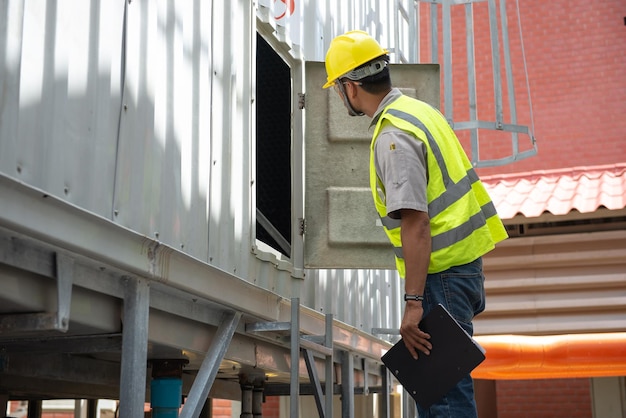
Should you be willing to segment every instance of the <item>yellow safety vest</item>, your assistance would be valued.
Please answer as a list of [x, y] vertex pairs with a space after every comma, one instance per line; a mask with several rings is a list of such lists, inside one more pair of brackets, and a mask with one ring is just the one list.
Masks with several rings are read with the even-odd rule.
[[387, 216], [384, 185], [376, 173], [375, 160], [375, 143], [381, 129], [386, 123], [390, 123], [399, 129], [411, 134], [426, 145], [428, 177], [427, 196], [432, 242], [432, 249], [428, 272], [434, 273], [443, 271], [453, 266], [462, 265], [473, 261], [493, 249], [496, 243], [506, 239], [508, 235], [485, 188], [479, 179], [452, 129], [440, 112], [424, 102], [406, 96], [402, 96], [385, 108], [376, 124], [371, 144], [370, 155], [370, 184], [376, 208], [386, 233], [394, 247], [397, 268], [401, 277], [405, 277], [405, 264], [403, 259], [400, 226], [400, 219], [393, 219]]

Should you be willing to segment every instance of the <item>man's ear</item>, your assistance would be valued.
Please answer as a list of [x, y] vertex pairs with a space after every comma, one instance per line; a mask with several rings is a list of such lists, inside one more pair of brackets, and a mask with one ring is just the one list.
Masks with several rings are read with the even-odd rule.
[[349, 84], [350, 88], [350, 90], [348, 93], [348, 94], [350, 98], [354, 98], [356, 96], [357, 92], [357, 87], [358, 87], [357, 83], [356, 83], [352, 81], [348, 81], [347, 84]]

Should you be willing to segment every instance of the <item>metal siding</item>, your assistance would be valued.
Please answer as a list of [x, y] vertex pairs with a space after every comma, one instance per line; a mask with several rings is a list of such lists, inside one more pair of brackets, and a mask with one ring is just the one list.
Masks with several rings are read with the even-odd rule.
[[[404, 284], [395, 271], [389, 270], [310, 269], [305, 271], [304, 281], [292, 280], [287, 272], [278, 270], [268, 263], [260, 264], [254, 274], [256, 283], [285, 296], [299, 296], [302, 304], [324, 313], [332, 313], [337, 319], [369, 333], [372, 328], [398, 328], [400, 323], [402, 305], [400, 301]], [[387, 0], [358, 0], [350, 2], [337, 2], [328, 0], [319, 2], [297, 1], [294, 15], [288, 19], [272, 20], [277, 2], [261, 0], [257, 16], [260, 21], [277, 29], [275, 34], [295, 59], [301, 56], [308, 61], [323, 61], [330, 42], [336, 35], [352, 29], [364, 29], [375, 35], [382, 45], [393, 49], [397, 28], [397, 20], [393, 18], [394, 3]], [[280, 39], [281, 28], [289, 30], [289, 36]], [[397, 62], [396, 54], [391, 54], [391, 60]]]
[[373, 36], [385, 47], [390, 48], [392, 62], [399, 62], [399, 55], [394, 52], [399, 46], [396, 41], [400, 36], [400, 25], [406, 32], [403, 37], [407, 36], [410, 32], [407, 26], [400, 23], [401, 16], [397, 12], [396, 0], [356, 0], [348, 2], [326, 0], [317, 2], [305, 1], [297, 1], [294, 17], [300, 19], [302, 30], [291, 37], [296, 45], [302, 48], [303, 55], [307, 61], [323, 61], [330, 42], [334, 37], [349, 30], [358, 29], [365, 30]]
[[2, 111], [0, 172], [15, 178], [102, 216], [110, 216], [111, 210], [120, 97], [121, 38], [123, 18], [123, 2], [77, 1], [58, 2], [14, 1], [4, 2], [2, 9], [2, 36], [6, 41], [2, 55]]
[[[286, 297], [300, 296], [306, 306], [335, 311], [336, 318], [364, 329], [391, 326], [398, 320], [388, 308], [380, 310], [391, 282], [394, 298], [401, 283], [395, 274], [383, 271], [307, 271], [303, 280], [293, 278], [290, 263], [263, 260], [250, 253], [253, 237], [254, 128], [255, 14], [254, 4], [247, 1], [228, 2], [184, 1], [84, 1], [44, 2], [10, 0], [0, 6], [1, 66], [0, 172], [185, 253]], [[298, 24], [278, 25], [274, 35], [292, 57], [292, 71], [300, 71], [302, 52], [311, 59], [321, 60], [333, 35], [353, 27], [367, 28], [375, 14], [387, 15], [387, 1], [357, 1], [352, 9], [333, 1], [324, 4], [298, 3], [302, 8]], [[393, 28], [376, 25], [381, 41], [388, 46]], [[334, 301], [336, 294], [351, 304]], [[320, 278], [334, 286], [327, 288]]]
[[398, 329], [400, 325], [403, 304], [399, 302], [400, 296], [404, 291], [404, 281], [400, 278], [395, 270], [365, 270], [322, 269], [318, 270], [308, 270], [301, 298], [302, 303], [323, 313], [331, 313], [337, 319], [351, 325], [364, 332], [371, 333], [373, 328], [387, 328]]
[[207, 189], [210, 166], [210, 125], [204, 122], [210, 114], [208, 100], [211, 96], [209, 37], [210, 26], [200, 23], [210, 19], [210, 5], [205, 2], [138, 1], [128, 4], [126, 48], [126, 72], [118, 154], [118, 167], [115, 197], [115, 220], [125, 226], [206, 261], [208, 228], [207, 211]]
[[213, 4], [197, 1], [132, 2], [128, 7], [128, 20], [126, 80], [120, 138], [118, 179], [115, 205], [117, 222], [235, 274], [245, 273], [250, 251], [250, 185], [251, 101], [252, 11], [245, 3], [217, 2]]
[[487, 305], [484, 313], [480, 314], [474, 322], [475, 335], [512, 334], [535, 335], [624, 331], [626, 324], [626, 230], [515, 238], [504, 241], [484, 257], [485, 283]]

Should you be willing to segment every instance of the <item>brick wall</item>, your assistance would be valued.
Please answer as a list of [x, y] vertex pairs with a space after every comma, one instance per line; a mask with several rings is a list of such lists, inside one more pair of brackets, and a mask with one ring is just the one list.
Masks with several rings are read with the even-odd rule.
[[262, 408], [263, 418], [279, 418], [280, 414], [280, 398], [277, 396], [270, 397], [266, 397]]
[[548, 380], [498, 381], [496, 385], [498, 418], [525, 418], [529, 417], [538, 418], [592, 418], [592, 411], [589, 379], [556, 379]]
[[[232, 418], [232, 404], [230, 400], [213, 399], [213, 410], [212, 408], [213, 418]], [[280, 414], [280, 408], [279, 397], [267, 397], [262, 405], [263, 418], [279, 418]]]
[[212, 399], [212, 418], [232, 418], [232, 409], [230, 400], [216, 399]]

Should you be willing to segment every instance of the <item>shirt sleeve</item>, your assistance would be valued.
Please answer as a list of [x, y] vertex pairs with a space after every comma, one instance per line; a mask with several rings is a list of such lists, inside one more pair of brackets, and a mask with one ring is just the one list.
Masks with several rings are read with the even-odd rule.
[[427, 186], [427, 167], [426, 163], [427, 153], [426, 145], [420, 140], [406, 132], [392, 128], [384, 128], [376, 139], [375, 150], [375, 161], [376, 171], [385, 188], [385, 198], [388, 215], [393, 218], [399, 218], [398, 209], [410, 209], [428, 212], [428, 205], [426, 192]]

